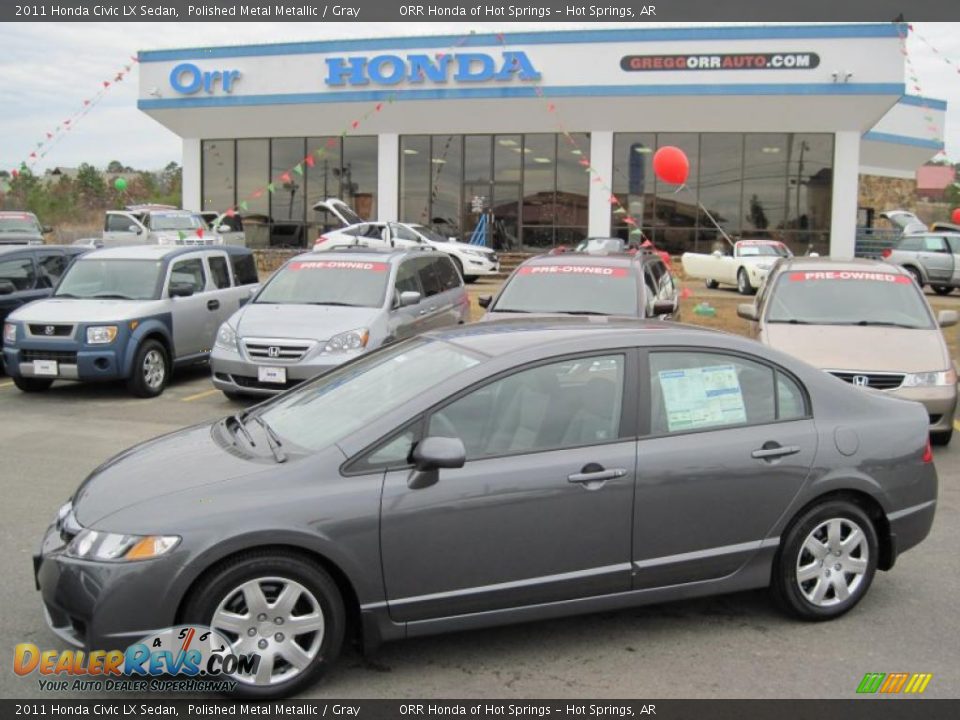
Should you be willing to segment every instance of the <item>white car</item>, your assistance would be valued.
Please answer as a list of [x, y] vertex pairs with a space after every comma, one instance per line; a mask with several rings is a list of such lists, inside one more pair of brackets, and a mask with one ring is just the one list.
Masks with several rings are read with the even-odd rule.
[[329, 231], [319, 237], [313, 247], [316, 252], [351, 245], [364, 245], [375, 249], [417, 247], [426, 245], [449, 255], [466, 282], [473, 282], [479, 277], [499, 274], [499, 259], [494, 250], [458, 241], [454, 238], [447, 238], [420, 224], [378, 221], [357, 223], [341, 229]]
[[241, 217], [237, 214], [229, 215], [212, 211], [200, 211], [200, 215], [207, 224], [209, 230], [221, 236], [225, 245], [247, 246]]
[[714, 289], [723, 284], [736, 286], [739, 292], [744, 295], [751, 295], [761, 286], [771, 268], [778, 259], [792, 256], [792, 252], [782, 242], [762, 239], [740, 240], [734, 244], [732, 256], [717, 250], [710, 254], [684, 252], [681, 259], [684, 271], [688, 278], [704, 280], [707, 288]]
[[206, 221], [196, 212], [160, 205], [128, 206], [124, 211], [106, 211], [104, 221], [104, 230], [100, 239], [81, 240], [74, 244], [89, 244], [99, 247], [113, 247], [143, 245], [191, 245], [203, 246], [224, 244], [223, 238], [216, 232], [209, 230]]

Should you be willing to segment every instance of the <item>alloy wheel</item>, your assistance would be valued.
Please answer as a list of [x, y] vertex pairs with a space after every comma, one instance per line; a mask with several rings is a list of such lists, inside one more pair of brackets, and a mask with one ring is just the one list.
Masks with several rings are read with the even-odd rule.
[[165, 378], [166, 370], [166, 364], [165, 359], [160, 350], [155, 349], [151, 349], [144, 356], [142, 368], [143, 376], [145, 384], [152, 390], [156, 390], [162, 386]]
[[858, 523], [851, 519], [838, 517], [823, 521], [810, 532], [801, 546], [796, 565], [796, 581], [803, 596], [814, 606], [825, 608], [845, 602], [857, 593], [863, 583], [869, 564], [869, 547], [866, 535]]

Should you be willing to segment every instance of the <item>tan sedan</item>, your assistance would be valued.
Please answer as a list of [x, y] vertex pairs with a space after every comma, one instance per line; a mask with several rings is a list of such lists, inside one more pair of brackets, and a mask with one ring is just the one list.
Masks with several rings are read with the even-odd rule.
[[751, 322], [751, 334], [760, 342], [793, 355], [852, 384], [924, 403], [929, 414], [932, 443], [944, 445], [950, 442], [957, 402], [957, 373], [940, 329], [957, 324], [959, 315], [954, 310], [942, 310], [936, 318], [917, 284], [904, 269], [868, 259], [844, 261], [808, 257], [787, 259], [776, 264], [754, 304], [740, 304], [737, 315]]

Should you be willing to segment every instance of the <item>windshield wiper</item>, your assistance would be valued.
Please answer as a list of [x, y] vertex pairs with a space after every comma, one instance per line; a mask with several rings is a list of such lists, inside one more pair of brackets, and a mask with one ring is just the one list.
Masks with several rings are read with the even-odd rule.
[[768, 317], [767, 323], [786, 324], [812, 324], [808, 321], [794, 318], [788, 319], [769, 319]]
[[890, 321], [881, 321], [861, 320], [851, 324], [854, 324], [860, 326], [880, 326], [897, 327], [911, 329], [919, 329], [918, 326]]
[[332, 306], [355, 307], [364, 307], [361, 305], [351, 303], [332, 301], [319, 301], [315, 302], [306, 303], [313, 305]]
[[121, 299], [132, 300], [135, 299], [127, 295], [116, 293], [100, 293], [92, 295], [90, 299]]
[[573, 315], [594, 316], [607, 316], [611, 314], [597, 311], [577, 310], [559, 310], [557, 311], [551, 311], [561, 314]]
[[263, 429], [270, 449], [277, 463], [283, 463], [287, 461], [287, 456], [281, 449], [282, 443], [270, 425], [259, 416], [254, 416], [252, 419], [260, 425]]
[[236, 425], [237, 431], [243, 435], [251, 447], [256, 447], [256, 444], [243, 422], [246, 411], [232, 415], [227, 419], [227, 423], [233, 421]]
[[522, 313], [527, 314], [535, 312], [535, 311], [519, 309], [494, 307], [489, 310], [492, 312], [515, 313]]

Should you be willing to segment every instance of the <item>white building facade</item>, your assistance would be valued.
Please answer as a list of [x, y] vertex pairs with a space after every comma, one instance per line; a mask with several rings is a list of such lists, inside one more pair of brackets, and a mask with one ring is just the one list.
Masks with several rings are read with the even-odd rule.
[[[586, 236], [626, 235], [635, 227], [670, 252], [709, 247], [720, 237], [711, 217], [731, 236], [780, 238], [795, 247], [849, 257], [854, 252], [859, 173], [907, 177], [941, 149], [945, 102], [905, 95], [901, 25], [847, 25], [630, 29], [392, 38], [140, 52], [140, 109], [183, 138], [183, 205], [189, 209], [236, 210], [263, 245], [304, 247], [330, 223], [330, 217], [311, 208], [323, 198], [340, 197], [369, 219], [421, 222], [451, 235], [470, 236], [483, 214], [490, 220], [487, 241], [501, 249], [536, 249], [575, 242]], [[690, 159], [691, 173], [684, 189], [658, 181], [650, 166], [657, 147], [681, 147]]]

